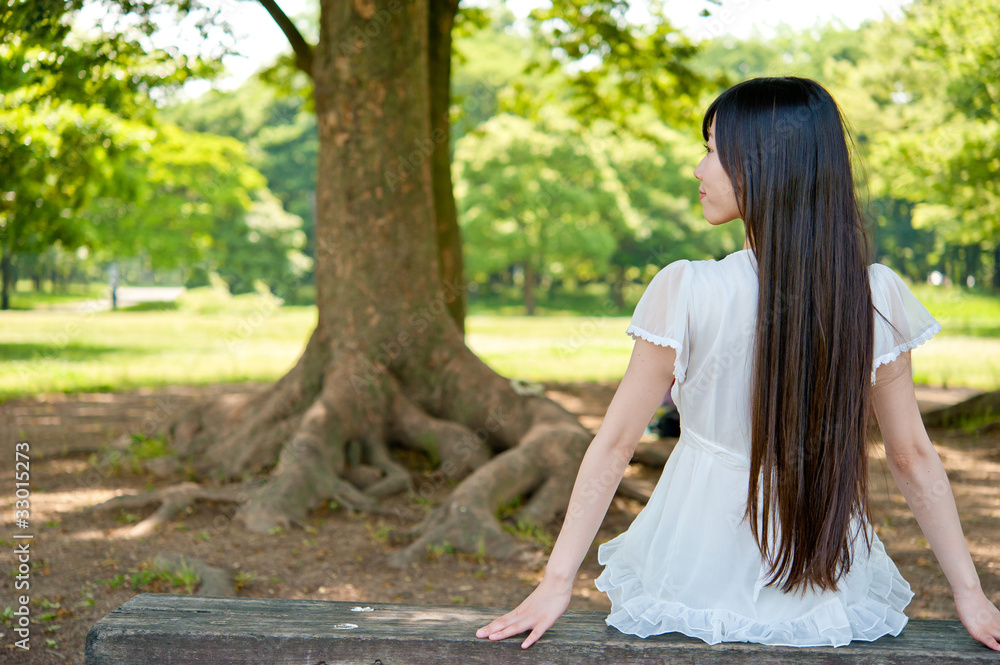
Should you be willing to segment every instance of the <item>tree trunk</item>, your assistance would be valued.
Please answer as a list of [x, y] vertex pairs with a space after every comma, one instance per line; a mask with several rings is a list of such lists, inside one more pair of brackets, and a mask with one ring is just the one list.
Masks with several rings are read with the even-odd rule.
[[997, 244], [994, 249], [993, 254], [993, 266], [992, 285], [994, 290], [1000, 291], [1000, 244]]
[[625, 274], [626, 270], [625, 266], [618, 266], [617, 273], [612, 288], [613, 301], [618, 311], [623, 311], [625, 306], [624, 297], [624, 290], [626, 278]]
[[939, 427], [946, 428], [966, 425], [975, 428], [987, 427], [995, 429], [1000, 420], [1000, 390], [977, 395], [957, 404], [928, 412], [922, 415], [922, 419], [926, 427]]
[[968, 286], [968, 278], [971, 276], [975, 281], [977, 285], [982, 286], [981, 256], [982, 252], [980, 245], [978, 243], [965, 246], [965, 276], [963, 280], [963, 286]]
[[8, 310], [10, 307], [9, 297], [11, 276], [11, 259], [9, 250], [4, 250], [0, 259], [0, 289], [0, 310]]
[[141, 534], [194, 500], [227, 500], [242, 504], [236, 516], [253, 532], [302, 521], [311, 509], [333, 499], [349, 510], [384, 511], [379, 499], [411, 487], [411, 475], [392, 455], [394, 446], [420, 450], [437, 463], [442, 481], [461, 481], [446, 502], [429, 514], [411, 535], [411, 543], [393, 555], [399, 565], [425, 555], [428, 545], [447, 543], [457, 550], [510, 556], [523, 547], [499, 522], [495, 512], [504, 502], [523, 497], [513, 523], [545, 526], [565, 509], [577, 469], [591, 437], [574, 416], [547, 398], [519, 394], [510, 381], [494, 372], [469, 350], [448, 307], [462, 291], [441, 279], [433, 174], [434, 134], [428, 77], [429, 0], [322, 0], [319, 44], [314, 53], [315, 102], [320, 140], [316, 216], [316, 273], [318, 324], [297, 364], [270, 389], [242, 401], [202, 404], [171, 425], [172, 445], [200, 478], [235, 481], [263, 475], [260, 487], [230, 483], [226, 494], [190, 487], [166, 488], [129, 501], [160, 501], [161, 509], [135, 529]]
[[535, 315], [535, 278], [534, 267], [530, 260], [524, 263], [523, 278], [524, 282], [523, 287], [526, 311], [528, 315]]
[[464, 336], [466, 301], [461, 234], [458, 223], [451, 172], [450, 129], [449, 117], [451, 101], [450, 84], [452, 45], [451, 33], [458, 7], [458, 0], [430, 0], [429, 15], [428, 63], [432, 137], [434, 141], [431, 163], [440, 277], [447, 291], [455, 291], [456, 297], [447, 304], [450, 315]]

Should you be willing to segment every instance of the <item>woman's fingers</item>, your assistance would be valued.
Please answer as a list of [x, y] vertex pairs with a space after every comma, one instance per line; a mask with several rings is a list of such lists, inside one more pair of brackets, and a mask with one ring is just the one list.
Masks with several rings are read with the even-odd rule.
[[545, 579], [518, 607], [477, 630], [476, 637], [500, 640], [527, 631], [531, 631], [521, 646], [525, 649], [539, 639], [555, 622], [567, 608], [571, 594], [571, 588], [560, 588], [554, 591], [548, 590]]
[[516, 620], [519, 617], [512, 611], [496, 619], [490, 623], [478, 629], [475, 635], [482, 638], [489, 637], [507, 627], [511, 622]]
[[522, 649], [526, 649], [539, 639], [547, 630], [552, 625], [545, 626], [540, 623], [535, 625], [531, 632], [521, 645]]
[[524, 632], [530, 628], [530, 622], [525, 618], [521, 618], [501, 630], [500, 630], [489, 635], [489, 639], [494, 640], [501, 640], [514, 635]]
[[1000, 611], [980, 590], [978, 592], [970, 595], [956, 596], [956, 607], [961, 621], [971, 635], [990, 649], [1000, 651]]

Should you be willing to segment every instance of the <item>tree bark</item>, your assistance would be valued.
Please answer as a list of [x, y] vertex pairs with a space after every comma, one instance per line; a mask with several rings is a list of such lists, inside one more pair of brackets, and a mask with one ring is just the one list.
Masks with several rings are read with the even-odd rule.
[[626, 271], [625, 266], [618, 266], [616, 272], [615, 281], [612, 286], [612, 291], [613, 301], [616, 307], [620, 312], [625, 308], [624, 296], [624, 290], [626, 279]]
[[0, 257], [0, 310], [8, 310], [10, 307], [9, 297], [11, 276], [12, 270], [10, 253], [5, 249]]
[[1000, 291], [1000, 243], [998, 243], [993, 250], [993, 266], [992, 285], [994, 290]]
[[458, 222], [451, 173], [450, 125], [449, 117], [451, 100], [450, 85], [452, 46], [451, 32], [458, 9], [457, 0], [429, 0], [428, 62], [432, 136], [439, 136], [442, 140], [435, 140], [431, 161], [440, 276], [447, 290], [453, 290], [457, 295], [448, 305], [448, 311], [463, 335], [465, 330], [466, 296], [461, 234]]
[[[521, 496], [523, 505], [511, 519], [517, 525], [547, 526], [565, 509], [577, 470], [591, 437], [574, 416], [547, 398], [520, 394], [510, 380], [495, 373], [470, 351], [448, 305], [461, 297], [461, 287], [442, 280], [434, 156], [447, 137], [431, 118], [431, 88], [428, 77], [430, 0], [322, 0], [319, 43], [312, 52], [319, 139], [316, 221], [317, 326], [297, 364], [270, 389], [238, 401], [200, 405], [169, 427], [174, 450], [201, 479], [230, 481], [225, 499], [240, 505], [236, 515], [249, 530], [261, 532], [304, 520], [309, 510], [331, 499], [350, 510], [386, 512], [382, 498], [411, 487], [410, 473], [392, 456], [394, 447], [418, 449], [435, 462], [445, 480], [460, 481], [446, 502], [428, 515], [391, 559], [399, 566], [426, 554], [428, 546], [446, 543], [456, 550], [511, 556], [525, 547], [498, 521], [499, 506]], [[136, 499], [161, 503], [160, 516], [216, 494], [167, 488]], [[252, 488], [246, 478], [263, 480]]]
[[922, 419], [926, 427], [941, 427], [946, 428], [967, 425], [974, 428], [989, 427], [995, 429], [1000, 420], [1000, 390], [977, 395], [957, 404], [928, 412], [922, 415]]
[[529, 316], [535, 314], [535, 276], [534, 267], [530, 259], [523, 264], [524, 269], [523, 274], [524, 286], [523, 284], [526, 312]]

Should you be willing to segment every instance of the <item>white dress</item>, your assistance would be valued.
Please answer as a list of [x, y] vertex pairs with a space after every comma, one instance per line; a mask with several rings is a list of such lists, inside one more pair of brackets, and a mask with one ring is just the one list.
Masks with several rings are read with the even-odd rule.
[[[678, 350], [671, 395], [681, 417], [681, 435], [648, 502], [626, 532], [599, 546], [598, 561], [605, 567], [595, 584], [613, 603], [606, 623], [625, 633], [643, 636], [676, 631], [712, 644], [737, 641], [790, 646], [843, 646], [854, 640], [874, 640], [886, 634], [898, 635], [908, 621], [903, 611], [914, 595], [870, 526], [866, 524], [872, 546], [870, 557], [862, 537], [856, 539], [854, 563], [835, 591], [782, 593], [775, 585], [765, 587], [767, 569], [746, 521], [741, 521], [747, 495], [749, 475], [749, 369], [757, 301], [757, 279], [753, 251], [745, 248], [717, 261], [676, 261], [663, 268], [650, 283], [636, 308], [627, 334]], [[901, 331], [897, 334], [875, 313], [874, 369], [930, 338], [942, 328], [889, 267], [873, 263], [869, 271], [874, 306]]]

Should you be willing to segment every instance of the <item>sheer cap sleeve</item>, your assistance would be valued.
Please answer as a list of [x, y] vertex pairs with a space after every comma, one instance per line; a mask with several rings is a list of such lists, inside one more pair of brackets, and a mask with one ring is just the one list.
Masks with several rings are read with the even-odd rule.
[[[878, 310], [874, 314], [874, 360], [870, 383], [875, 386], [877, 368], [894, 360], [902, 353], [910, 350], [923, 343], [942, 330], [941, 325], [918, 300], [899, 276], [886, 265], [875, 263], [870, 266], [870, 277], [873, 305]], [[891, 322], [891, 327], [883, 316]]]
[[689, 293], [691, 288], [692, 268], [689, 260], [678, 260], [661, 269], [654, 277], [639, 300], [626, 333], [635, 339], [641, 338], [656, 345], [673, 347], [677, 353], [673, 374], [679, 384], [684, 382], [689, 355], [688, 322]]

